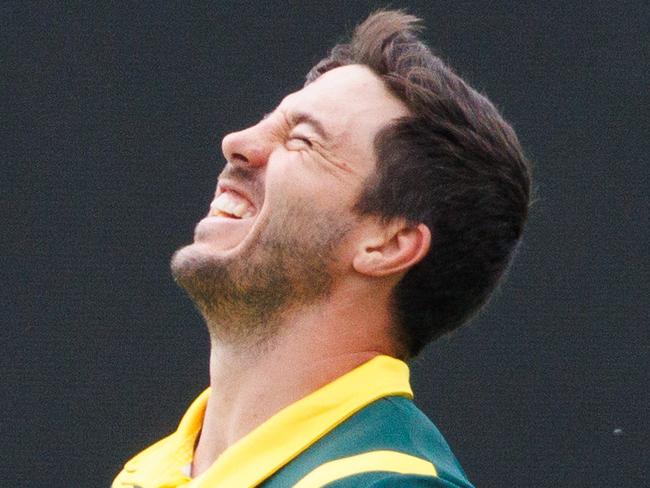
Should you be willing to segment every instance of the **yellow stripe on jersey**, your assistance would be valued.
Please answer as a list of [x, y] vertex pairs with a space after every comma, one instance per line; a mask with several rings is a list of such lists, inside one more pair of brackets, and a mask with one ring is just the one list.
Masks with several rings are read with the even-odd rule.
[[387, 472], [416, 475], [438, 476], [434, 465], [430, 462], [417, 457], [396, 451], [380, 450], [365, 453], [328, 462], [316, 468], [298, 482], [293, 488], [320, 488], [327, 484], [353, 475], [371, 472]]

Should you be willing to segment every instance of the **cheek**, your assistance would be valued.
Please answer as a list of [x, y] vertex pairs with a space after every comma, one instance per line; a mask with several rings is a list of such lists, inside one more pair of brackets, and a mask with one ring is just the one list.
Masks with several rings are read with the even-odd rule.
[[299, 155], [288, 153], [282, 160], [270, 161], [267, 169], [266, 178], [266, 197], [269, 204], [275, 204], [286, 200], [305, 199], [313, 195], [318, 185], [318, 179], [312, 170], [307, 169], [302, 159]]
[[266, 181], [268, 185], [276, 187], [302, 181], [308, 177], [310, 169], [299, 151], [290, 151], [285, 148], [281, 148], [276, 150], [269, 158], [266, 170]]
[[279, 151], [270, 158], [266, 173], [266, 197], [269, 204], [275, 206], [284, 202], [301, 202], [334, 211], [343, 211], [350, 210], [356, 201], [358, 190], [356, 181], [345, 181], [325, 169], [327, 163], [322, 163], [299, 151]]

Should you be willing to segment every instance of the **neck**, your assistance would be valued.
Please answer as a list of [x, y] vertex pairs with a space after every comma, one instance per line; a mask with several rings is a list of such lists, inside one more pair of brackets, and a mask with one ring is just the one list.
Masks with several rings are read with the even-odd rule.
[[364, 307], [355, 300], [333, 300], [329, 297], [328, 303], [337, 303], [336, 307], [321, 304], [287, 317], [275, 336], [262, 344], [245, 345], [213, 340], [210, 357], [210, 384], [212, 392], [207, 405], [201, 433], [192, 464], [192, 475], [197, 476], [210, 467], [220, 454], [280, 410], [380, 354], [396, 355], [390, 333], [389, 315], [381, 312], [376, 305]]

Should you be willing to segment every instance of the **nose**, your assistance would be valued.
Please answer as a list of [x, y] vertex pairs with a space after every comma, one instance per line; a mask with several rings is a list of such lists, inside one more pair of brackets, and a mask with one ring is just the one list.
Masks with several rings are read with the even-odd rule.
[[227, 162], [234, 165], [238, 164], [252, 166], [256, 167], [265, 165], [268, 159], [270, 148], [270, 144], [265, 139], [258, 125], [226, 135], [222, 141], [222, 151]]

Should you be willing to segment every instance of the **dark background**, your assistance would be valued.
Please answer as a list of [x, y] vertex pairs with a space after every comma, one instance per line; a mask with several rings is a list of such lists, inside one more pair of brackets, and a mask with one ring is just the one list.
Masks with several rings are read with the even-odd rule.
[[[173, 251], [191, 239], [194, 224], [206, 213], [222, 162], [219, 142], [225, 133], [253, 122], [276, 105], [285, 93], [298, 89], [308, 68], [380, 2], [216, 2], [160, 4], [101, 2], [3, 2], [0, 11], [2, 122], [1, 126], [2, 234], [0, 359], [2, 415], [0, 427], [0, 486], [51, 487], [105, 487], [130, 456], [174, 429], [187, 404], [207, 385], [207, 335], [199, 316], [171, 279], [167, 264]], [[524, 242], [508, 279], [487, 309], [469, 325], [428, 348], [412, 365], [416, 400], [443, 431], [476, 487], [648, 487], [649, 422], [648, 237], [649, 35], [648, 2], [530, 2], [496, 1], [476, 3], [456, 0], [395, 2], [426, 19], [426, 39], [476, 88], [488, 94], [512, 122], [535, 165], [537, 195]]]

